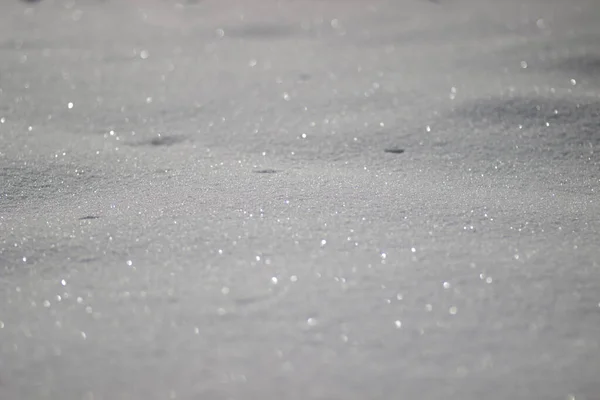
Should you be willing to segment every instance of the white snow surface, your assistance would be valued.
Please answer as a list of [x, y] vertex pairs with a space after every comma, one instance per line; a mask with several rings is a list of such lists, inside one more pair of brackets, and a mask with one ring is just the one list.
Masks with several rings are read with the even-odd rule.
[[593, 0], [370, 0], [179, 0], [47, 0], [28, 2], [5, 0], [0, 6], [0, 399], [150, 399], [212, 399], [359, 400], [399, 399], [526, 400], [600, 400], [600, 2]]

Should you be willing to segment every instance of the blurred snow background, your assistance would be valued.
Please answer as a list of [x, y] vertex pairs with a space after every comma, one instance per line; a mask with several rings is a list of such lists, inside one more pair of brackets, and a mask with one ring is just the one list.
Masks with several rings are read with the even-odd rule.
[[354, 0], [166, 1], [43, 1], [34, 3], [5, 1], [0, 6], [0, 393], [1, 399], [384, 399], [417, 397], [425, 399], [598, 399], [600, 366], [600, 163], [600, 4], [595, 1]]

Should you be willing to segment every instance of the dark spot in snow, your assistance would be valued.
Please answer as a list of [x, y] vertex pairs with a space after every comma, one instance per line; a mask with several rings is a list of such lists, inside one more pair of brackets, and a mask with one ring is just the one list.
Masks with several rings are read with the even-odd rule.
[[301, 81], [306, 81], [311, 79], [311, 75], [307, 73], [302, 73], [298, 76]]
[[397, 154], [401, 154], [405, 152], [405, 150], [400, 148], [388, 148], [383, 151], [387, 153]]
[[253, 171], [254, 173], [265, 174], [273, 174], [278, 172], [277, 170], [273, 169], [260, 169], [262, 170], [257, 170]]
[[128, 145], [133, 146], [171, 146], [182, 142], [186, 140], [186, 137], [181, 135], [163, 135], [157, 136], [152, 138], [136, 142], [128, 143]]
[[85, 216], [78, 219], [81, 220], [88, 220], [99, 219], [100, 217], [101, 216], [89, 215], [87, 216]]
[[155, 146], [168, 146], [181, 142], [185, 139], [184, 137], [174, 136], [159, 136], [161, 137], [157, 137], [150, 140], [149, 144]]

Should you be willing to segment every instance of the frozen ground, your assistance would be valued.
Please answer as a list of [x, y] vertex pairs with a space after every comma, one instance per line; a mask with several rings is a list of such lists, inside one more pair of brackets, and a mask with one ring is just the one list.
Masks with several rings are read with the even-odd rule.
[[6, 0], [0, 6], [0, 399], [263, 399], [318, 400], [439, 399], [600, 400], [600, 3], [594, 0], [557, 0], [237, 1], [98, 0], [22, 2]]

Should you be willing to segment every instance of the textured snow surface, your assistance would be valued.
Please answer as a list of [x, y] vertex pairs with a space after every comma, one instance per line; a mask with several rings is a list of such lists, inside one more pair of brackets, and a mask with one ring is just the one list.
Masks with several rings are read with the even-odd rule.
[[268, 0], [240, 1], [100, 0], [6, 1], [0, 5], [0, 399], [205, 399], [376, 400], [383, 399], [600, 400], [600, 2], [593, 0], [395, 0]]

